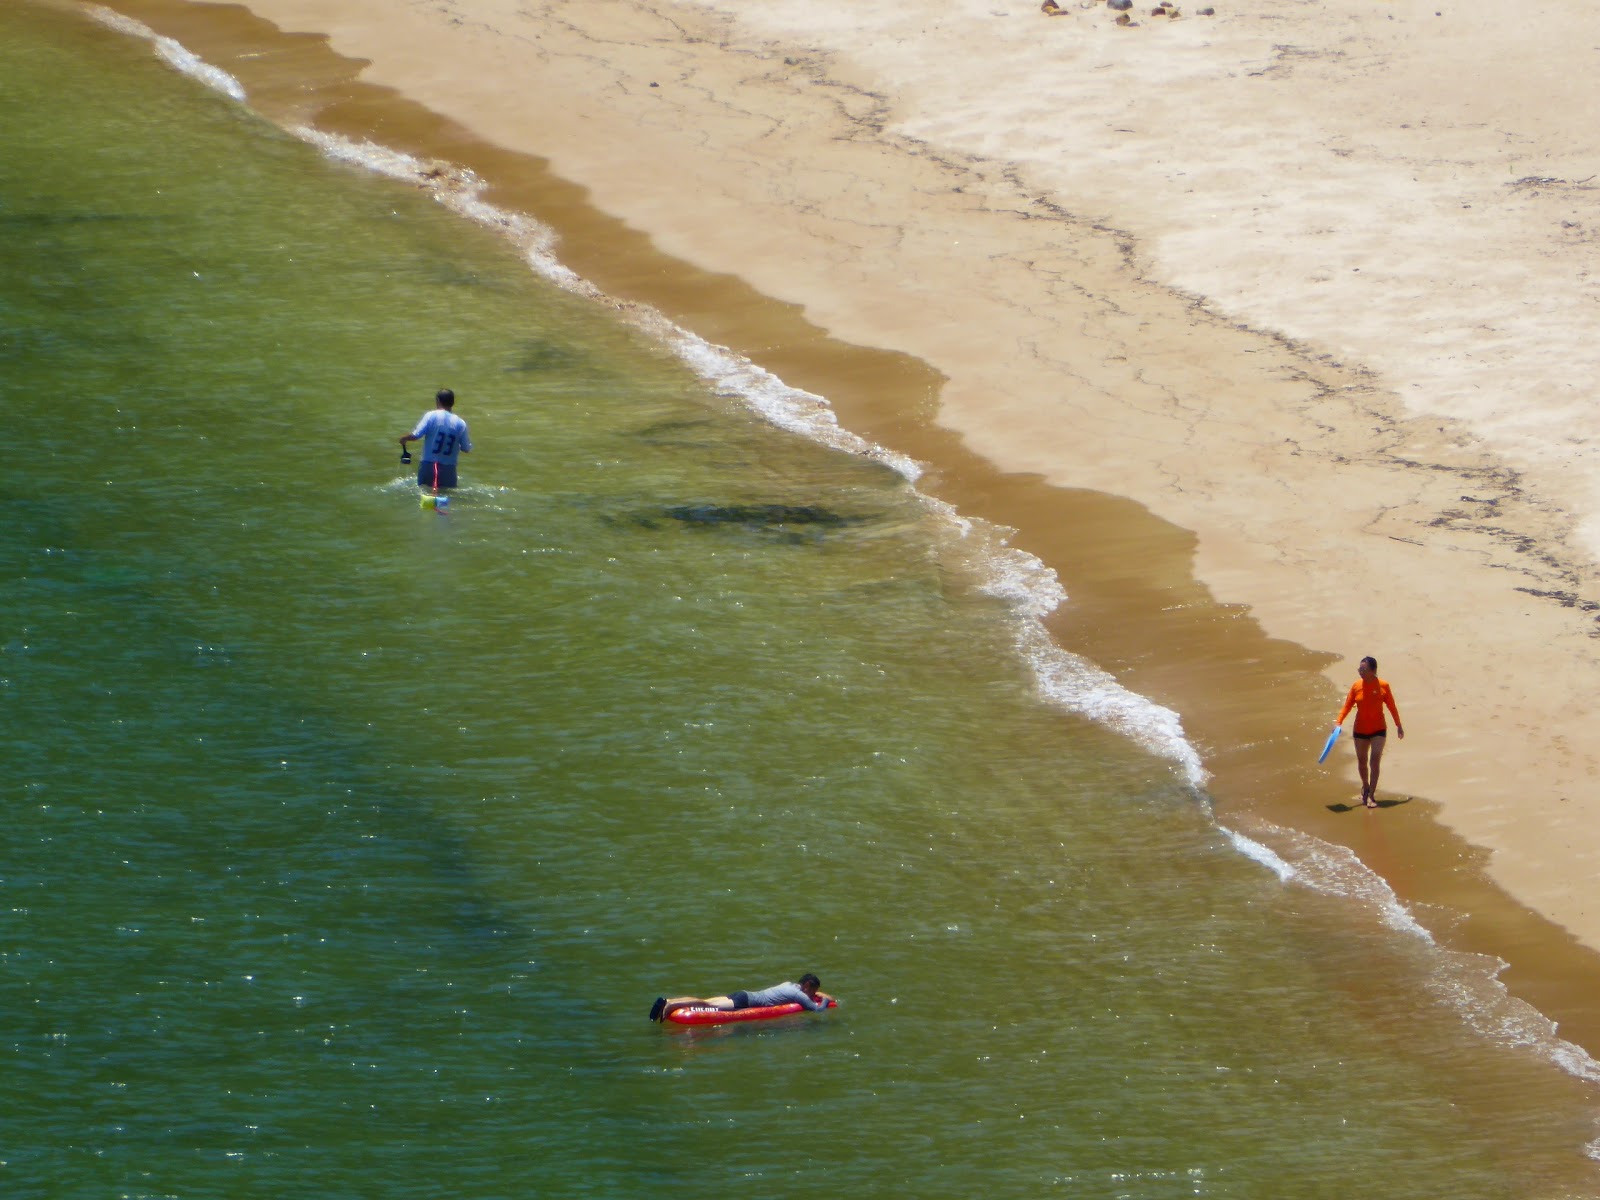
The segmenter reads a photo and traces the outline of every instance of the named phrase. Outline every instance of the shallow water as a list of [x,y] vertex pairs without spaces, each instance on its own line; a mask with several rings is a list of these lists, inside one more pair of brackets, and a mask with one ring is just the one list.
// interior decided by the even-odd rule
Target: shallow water
[[[775,428],[612,311],[542,281],[511,246],[411,189],[338,164],[153,57],[149,45],[50,6],[0,11],[1,381],[13,446],[25,447],[0,541],[9,598],[0,644],[6,772],[0,991],[12,1085],[0,1097],[0,1181],[16,1196],[672,1196],[821,1186],[860,1195],[1022,1194],[1053,1187],[1081,1196],[1593,1196],[1593,1091],[1537,1054],[1474,1033],[1445,960],[1423,937],[1352,923],[1347,902],[1285,883],[1217,826],[1179,764],[1041,698],[1024,612],[994,593],[993,545],[926,502],[892,466]],[[755,1028],[665,1031],[643,1020],[654,995],[762,986],[808,970],[844,1003],[831,1014]],[[422,510],[394,442],[448,383],[477,443],[447,517]]]

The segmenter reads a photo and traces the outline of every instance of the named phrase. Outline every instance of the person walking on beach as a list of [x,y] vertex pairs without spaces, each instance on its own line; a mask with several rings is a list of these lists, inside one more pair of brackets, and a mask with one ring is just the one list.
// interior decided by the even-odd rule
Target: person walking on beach
[[435,408],[424,415],[413,430],[399,439],[402,451],[406,451],[409,441],[423,441],[423,452],[417,478],[418,485],[436,491],[457,487],[457,456],[472,449],[466,421],[452,412],[456,397],[450,388],[437,391]]
[[1377,660],[1367,655],[1358,664],[1358,680],[1351,686],[1334,726],[1336,731],[1353,708],[1356,713],[1353,731],[1357,761],[1362,784],[1361,803],[1368,808],[1377,808],[1376,795],[1380,766],[1387,734],[1384,713],[1385,706],[1393,716],[1398,737],[1404,739],[1403,725],[1389,684],[1377,676]]
[[738,991],[726,996],[717,996],[705,999],[685,996],[671,998],[657,997],[648,1015],[652,1021],[663,1021],[676,1009],[691,1006],[736,1011],[743,1009],[797,1003],[810,1012],[827,1008],[833,998],[820,991],[820,981],[815,974],[803,974],[798,982],[786,982],[758,991]]

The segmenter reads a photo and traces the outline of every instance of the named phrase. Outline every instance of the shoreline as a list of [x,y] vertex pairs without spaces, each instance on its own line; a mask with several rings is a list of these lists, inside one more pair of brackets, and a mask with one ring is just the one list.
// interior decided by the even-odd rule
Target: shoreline
[[[388,15],[372,0],[335,33],[334,50],[373,56],[369,70],[317,59],[318,35],[277,34],[306,52],[249,64],[251,103],[283,124],[296,120],[468,165],[491,184],[485,199],[569,231],[606,225],[607,237],[564,241],[561,259],[612,295],[646,302],[707,339],[731,346],[793,385],[827,396],[847,429],[929,465],[918,487],[968,513],[1018,530],[1011,542],[1055,568],[1071,599],[1047,623],[1059,642],[1110,670],[1125,686],[1176,709],[1208,764],[1218,816],[1231,826],[1294,828],[1351,848],[1410,902],[1446,905],[1468,915],[1440,942],[1509,960],[1506,982],[1593,1054],[1600,1045],[1600,1014],[1589,999],[1600,976],[1600,921],[1583,899],[1592,798],[1537,796],[1505,815],[1461,797],[1507,790],[1520,767],[1482,763],[1469,728],[1446,740],[1439,732],[1459,690],[1419,649],[1363,645],[1353,616],[1313,616],[1305,583],[1280,588],[1286,573],[1338,578],[1352,566],[1410,580],[1402,600],[1383,599],[1387,623],[1447,621],[1433,597],[1498,584],[1494,607],[1457,641],[1491,650],[1504,614],[1521,604],[1529,652],[1571,650],[1575,610],[1518,591],[1521,551],[1461,522],[1431,523],[1470,487],[1499,526],[1516,530],[1517,481],[1463,438],[1408,415],[1369,372],[1210,313],[1195,299],[1146,277],[1154,269],[1133,239],[1094,220],[1051,211],[1005,170],[979,161],[956,162],[863,135],[826,162],[847,185],[838,217],[799,196],[777,196],[743,213],[728,197],[803,173],[789,158],[778,167],[705,149],[700,160],[659,120],[641,123],[637,106],[661,99],[643,85],[587,96],[560,128],[506,116],[495,86],[530,73],[510,47],[477,64],[496,32],[465,34],[460,55],[417,35],[439,17]],[[1385,663],[1413,735],[1386,755],[1386,779],[1430,796],[1376,815],[1331,813],[1351,788],[1312,762],[1348,670],[1288,636],[1317,622]],[[658,25],[643,45],[617,40],[597,68],[592,33],[563,27],[567,50],[538,46],[540,66],[568,54],[541,84],[518,83],[546,111],[596,68],[671,80],[661,65],[695,55],[696,70],[729,72],[694,92],[725,104],[748,68],[766,69],[775,112],[811,102],[784,70],[744,49],[682,41],[682,29]],[[1360,547],[1350,546],[1352,520],[1308,534],[1283,487],[1239,495],[1226,476],[1238,462],[1320,496],[1341,493],[1334,476],[1354,471],[1388,489],[1401,477],[1408,512],[1385,506]],[[887,120],[882,98],[819,60],[804,77],[843,128],[869,130]],[[213,61],[189,21],[218,30],[239,17],[174,0],[133,0],[115,5]],[[1342,461],[1354,419],[1383,428],[1389,462]],[[252,9],[292,30],[332,24],[301,0],[260,0]],[[1287,450],[1252,438],[1249,427],[1296,412],[1308,428]],[[993,275],[972,277],[939,242],[977,239]],[[549,142],[555,169],[584,186],[526,179],[533,143]],[[662,196],[660,162],[674,162],[699,184]],[[911,194],[915,227],[872,220]],[[1532,837],[1523,824],[1532,808],[1569,834]],[[1039,390],[1067,379],[1084,394],[1043,405]],[[598,26],[642,11],[601,5],[582,10]],[[1568,776],[1545,771],[1557,790],[1585,776],[1581,741]],[[825,342],[860,331],[895,353]],[[407,96],[441,113],[429,133]],[[1461,572],[1467,553],[1504,563]],[[1064,443],[1057,426],[1075,420],[1078,446]],[[637,158],[657,141],[659,162]],[[539,209],[517,202],[540,189]],[[466,62],[480,73],[461,88]]]

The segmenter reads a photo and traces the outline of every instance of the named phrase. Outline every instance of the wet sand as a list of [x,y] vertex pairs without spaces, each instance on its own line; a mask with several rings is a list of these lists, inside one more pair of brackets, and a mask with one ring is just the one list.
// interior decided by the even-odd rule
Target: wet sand
[[[489,202],[534,214],[563,234],[562,260],[615,297],[645,304],[831,401],[848,428],[928,464],[923,489],[1017,532],[1013,540],[1054,567],[1071,597],[1050,623],[1059,641],[1176,711],[1205,756],[1219,817],[1260,841],[1294,829],[1349,847],[1381,873],[1443,944],[1507,959],[1507,986],[1560,1022],[1563,1035],[1600,1054],[1600,914],[1590,902],[1600,764],[1590,715],[1600,688],[1595,579],[1581,469],[1596,442],[1557,374],[1589,384],[1597,323],[1581,286],[1561,313],[1570,354],[1560,362],[1502,331],[1452,343],[1450,307],[1490,265],[1499,289],[1461,319],[1544,300],[1541,270],[1586,271],[1600,217],[1580,166],[1582,94],[1552,96],[1543,74],[1503,97],[1488,140],[1532,137],[1514,118],[1554,104],[1572,138],[1532,168],[1507,182],[1462,117],[1438,148],[1464,189],[1541,213],[1520,244],[1515,221],[1454,231],[1411,218],[1399,229],[1381,188],[1317,175],[1303,127],[1322,108],[1353,111],[1326,160],[1400,162],[1397,104],[1432,85],[1492,94],[1470,71],[1485,28],[1427,48],[1429,84],[1414,82],[1415,29],[1373,82],[1371,22],[1441,20],[1419,6],[1362,17],[1346,6],[1267,5],[1117,28],[1103,5],[1046,18],[1034,5],[995,5],[926,19],[953,47],[1009,21],[1020,73],[1054,70],[1036,116],[1043,127],[1092,111],[1098,131],[1071,157],[1047,139],[1028,147],[985,109],[930,103],[930,94],[968,96],[983,56],[863,63],[748,30],[696,6],[550,2],[528,12],[507,0],[471,6],[351,0],[332,16],[311,0],[257,0],[246,9],[178,0],[120,0],[114,5],[241,78],[260,112],[466,166],[490,182]],[[1349,810],[1356,789],[1347,740],[1324,769],[1314,755],[1361,653],[1378,655],[1411,735],[1389,741],[1380,811]],[[1544,59],[1562,90],[1588,87],[1600,26],[1578,7]],[[1226,145],[1189,201],[1154,185],[1204,173],[1163,155],[1209,140]],[[1239,78],[1289,82],[1267,113],[1217,99]],[[1459,394],[1498,380],[1528,384],[1477,413]],[[1355,230],[1365,258],[1340,241],[1355,199],[1389,220]],[[1260,237],[1239,236],[1229,213],[1260,220]],[[1276,226],[1238,198],[1253,187]],[[861,6],[890,25],[908,18],[886,7]],[[1346,278],[1387,273],[1373,290]],[[1458,356],[1490,363],[1474,377]]]

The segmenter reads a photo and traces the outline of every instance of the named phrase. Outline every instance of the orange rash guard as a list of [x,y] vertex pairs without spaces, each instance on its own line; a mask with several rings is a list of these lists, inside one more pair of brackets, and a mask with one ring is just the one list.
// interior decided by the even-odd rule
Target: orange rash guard
[[1397,726],[1402,724],[1390,687],[1385,681],[1375,677],[1370,680],[1357,679],[1351,686],[1335,724],[1341,724],[1353,707],[1357,711],[1353,732],[1357,734],[1373,734],[1387,729],[1382,711],[1385,705],[1393,715]]

